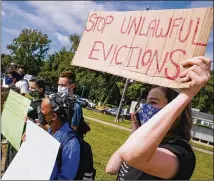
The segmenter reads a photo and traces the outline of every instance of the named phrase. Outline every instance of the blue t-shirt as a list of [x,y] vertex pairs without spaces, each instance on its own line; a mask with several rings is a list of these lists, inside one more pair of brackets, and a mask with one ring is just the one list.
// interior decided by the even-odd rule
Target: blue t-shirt
[[82,108],[80,104],[79,103],[75,103],[74,112],[74,114],[72,118],[71,125],[72,126],[79,126],[79,124],[83,114],[82,112]]
[[[62,153],[62,165],[60,169],[57,160],[56,161],[51,175],[50,180],[73,180],[75,177],[79,166],[80,158],[80,145],[78,139],[74,137],[70,140],[67,143],[63,148]],[[72,130],[70,128],[68,123],[66,122],[60,129],[53,134],[53,137],[59,141],[61,144],[63,135]],[[51,130],[47,131],[51,134]]]

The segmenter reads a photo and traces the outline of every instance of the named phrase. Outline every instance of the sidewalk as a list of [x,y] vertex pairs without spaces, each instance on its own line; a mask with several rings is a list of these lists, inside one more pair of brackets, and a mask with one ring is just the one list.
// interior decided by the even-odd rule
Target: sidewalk
[[[114,127],[119,129],[124,130],[131,132],[132,130],[128,128],[126,128],[122,126],[117,125],[110,123],[100,120],[86,116],[84,116],[84,118],[89,120],[103,124]],[[204,149],[192,146],[193,149],[200,152],[206,153],[212,155],[214,155],[214,153],[212,151],[204,150]]]

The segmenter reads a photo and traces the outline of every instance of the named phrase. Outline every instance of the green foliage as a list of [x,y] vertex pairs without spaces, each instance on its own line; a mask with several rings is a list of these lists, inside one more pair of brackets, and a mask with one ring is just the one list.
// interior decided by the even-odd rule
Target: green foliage
[[13,39],[13,43],[9,45],[7,45],[7,49],[9,49],[14,60],[14,62],[23,67],[27,73],[31,74],[36,75],[41,71],[43,63],[43,61],[45,58],[49,49],[49,44],[52,42],[48,38],[47,34],[44,34],[40,31],[35,30],[31,29],[23,29],[18,37]]
[[[26,72],[35,76],[38,75],[45,80],[47,85],[51,88],[57,88],[57,83],[59,75],[64,71],[73,71],[76,75],[76,94],[84,97],[96,102],[96,103],[100,102],[103,104],[111,104],[117,106],[119,106],[120,99],[124,88],[126,79],[121,77],[111,75],[106,73],[95,71],[80,67],[72,66],[71,62],[77,50],[80,40],[80,36],[76,34],[70,35],[69,38],[71,42],[70,51],[63,48],[61,50],[50,55],[45,60],[49,47],[50,41],[47,35],[39,31],[30,29],[24,29],[17,38],[14,39],[12,44],[6,47],[11,51],[11,55],[2,54],[1,57],[3,66],[8,65],[12,61],[14,61],[25,68]],[[213,99],[213,78],[214,73],[212,70],[212,77],[206,86],[196,95],[192,101],[192,107],[200,109],[202,112],[206,112],[214,114]],[[148,92],[151,88],[151,85],[135,81],[136,82],[130,82],[126,93],[124,105],[130,105],[132,100],[137,101],[142,93],[141,99],[145,100]]]
[[214,114],[214,104],[213,106],[214,98],[213,92],[214,90],[214,71],[212,71],[211,74],[211,78],[208,82],[206,86],[200,90],[200,92],[193,98],[192,103],[192,107],[200,109],[201,112],[206,112],[212,114]]
[[13,60],[14,59],[10,56],[12,55],[1,54],[1,64],[2,68],[6,68]]

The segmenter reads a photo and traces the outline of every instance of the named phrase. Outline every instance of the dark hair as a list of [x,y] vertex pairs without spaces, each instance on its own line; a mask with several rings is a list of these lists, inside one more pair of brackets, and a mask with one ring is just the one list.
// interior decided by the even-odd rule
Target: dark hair
[[51,108],[53,111],[54,112],[55,112],[61,121],[64,122],[68,120],[68,117],[67,112],[66,112],[63,104],[64,104],[62,97],[61,99],[61,94],[57,93],[52,93],[54,94],[51,94],[48,96],[45,97],[48,98],[50,103]]
[[42,95],[43,98],[45,94],[45,81],[41,79],[32,79],[28,82],[34,82],[38,87],[39,88],[43,88]]
[[76,131],[81,138],[85,138],[83,137],[87,134],[86,133],[90,131],[91,129],[89,125],[89,123],[85,122],[84,118],[82,117]]
[[14,70],[10,71],[7,73],[12,75],[13,76],[11,77],[16,79],[15,83],[22,79],[21,75],[19,74]]
[[[75,103],[77,103],[77,102],[76,98],[69,94],[65,93],[53,93],[48,96],[52,110],[59,116],[60,120],[64,122],[67,121],[69,122],[73,116],[75,111]],[[86,135],[86,133],[90,131],[90,128],[89,123],[86,122],[82,116],[80,120],[79,124],[76,131],[78,135],[82,138]]]
[[70,71],[66,71],[66,72],[61,73],[60,77],[65,77],[69,80],[69,84],[71,84],[75,83],[75,79],[76,77],[74,73]]
[[[182,113],[179,116],[172,126],[170,130],[168,132],[166,136],[166,137],[170,139],[174,137],[178,136],[183,139],[187,141],[190,141],[191,137],[191,130],[193,123],[192,117],[191,104],[189,103],[184,109]],[[152,88],[158,88],[164,93],[166,98],[167,98],[169,104],[169,102],[170,102],[177,97],[179,93],[174,90],[170,88],[155,86]]]

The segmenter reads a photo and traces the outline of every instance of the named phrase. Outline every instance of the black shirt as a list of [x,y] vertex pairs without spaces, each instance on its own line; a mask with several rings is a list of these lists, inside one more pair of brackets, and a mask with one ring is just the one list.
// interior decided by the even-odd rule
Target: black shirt
[[[176,155],[179,161],[179,168],[176,174],[173,178],[170,179],[174,180],[189,180],[191,177],[195,168],[195,166],[196,160],[195,155],[189,143],[184,140],[180,139],[175,139],[159,146],[160,148],[164,148],[170,151]],[[162,180],[164,179],[160,178],[150,175],[130,166],[123,162],[119,171],[117,178],[117,180]]]
[[36,101],[31,101],[30,108],[31,110],[28,111],[27,116],[32,119],[34,119],[32,120],[38,119],[38,107],[41,106],[42,100],[38,100]]

